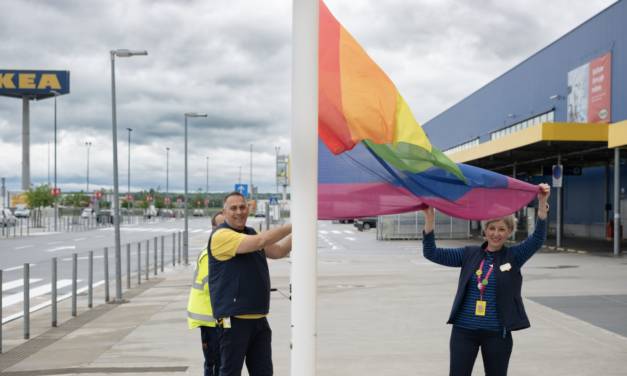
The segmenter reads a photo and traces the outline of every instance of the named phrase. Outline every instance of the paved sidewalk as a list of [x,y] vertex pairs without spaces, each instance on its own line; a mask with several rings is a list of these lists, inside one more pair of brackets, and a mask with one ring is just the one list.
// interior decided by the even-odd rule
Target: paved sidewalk
[[[351,235],[326,236],[326,243],[333,243],[335,249],[319,241],[318,259],[318,375],[443,375],[448,373],[448,343],[451,327],[445,324],[454,297],[459,270],[432,264],[422,257],[421,243],[414,241],[376,242],[373,231]],[[202,375],[203,361],[199,330],[187,330],[186,311],[193,266],[178,266],[166,270],[141,288],[130,291],[129,303],[87,310],[81,300],[78,321],[85,315],[95,316],[81,326],[68,329],[64,336],[1,372],[11,376],[66,374],[71,375],[91,374],[162,375],[188,374]],[[532,325],[530,329],[514,333],[514,349],[509,375],[624,375],[627,368],[627,337],[590,323],[586,315],[578,317],[537,302],[552,296],[557,300],[585,296],[619,296],[627,293],[627,258],[606,258],[563,252],[559,253],[538,253],[524,267],[523,300]],[[290,375],[290,301],[277,292],[272,292],[269,320],[273,331],[273,358],[276,375]],[[272,286],[288,294],[290,263],[286,260],[269,260]],[[22,321],[4,325],[4,354],[0,355],[0,366],[7,358],[11,349],[26,342],[20,339]],[[49,330],[49,309],[31,316],[33,338]],[[206,240],[205,235],[190,240],[190,255],[193,259]],[[474,240],[438,241],[439,246],[453,247],[469,244]],[[60,305],[59,317],[69,324],[66,302]],[[482,357],[478,357],[473,375],[483,375]],[[625,308],[618,302],[616,308],[602,315],[621,315]],[[350,229],[325,222],[328,228]],[[593,305],[590,311],[594,317],[597,307]]]

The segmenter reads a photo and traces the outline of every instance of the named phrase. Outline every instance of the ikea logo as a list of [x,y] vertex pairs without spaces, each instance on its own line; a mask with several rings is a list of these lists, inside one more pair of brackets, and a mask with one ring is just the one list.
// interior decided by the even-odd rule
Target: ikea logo
[[[61,86],[57,77],[55,74],[42,74],[36,83],[37,74],[33,73],[25,73],[23,74],[18,74],[18,79],[17,80],[19,89],[61,89]],[[17,89],[13,79],[16,74],[12,73],[7,73],[3,74],[0,74],[0,89]]]
[[602,120],[607,118],[608,114],[607,109],[603,109],[599,111],[599,118]]
[[0,94],[6,93],[14,95],[17,94],[49,94],[52,89],[61,94],[68,94],[70,89],[69,80],[69,71],[54,71],[20,70],[4,70],[0,69]]

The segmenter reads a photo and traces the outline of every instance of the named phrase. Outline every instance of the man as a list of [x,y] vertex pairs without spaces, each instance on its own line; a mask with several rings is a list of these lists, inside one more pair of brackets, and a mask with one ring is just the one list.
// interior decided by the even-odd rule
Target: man
[[245,361],[250,376],[273,376],[273,369],[271,353],[271,331],[266,317],[269,313],[270,293],[270,277],[266,258],[277,259],[283,258],[291,251],[292,245],[291,235],[280,244],[276,243],[290,234],[292,230],[291,224],[259,234],[252,228],[246,226],[249,210],[246,200],[239,192],[232,192],[225,197],[223,207],[226,222],[222,223],[214,230],[209,239],[209,283],[213,313],[217,320],[221,355],[220,376],[240,376]]
[[[203,353],[205,358],[204,373],[205,376],[215,376],[219,375],[220,363],[220,347],[210,300],[208,280],[209,262],[207,247],[206,245],[199,255],[196,262],[188,306],[188,321],[189,329],[199,327],[201,332],[201,339],[203,346]],[[213,230],[224,221],[224,215],[220,212],[214,214],[211,220]]]

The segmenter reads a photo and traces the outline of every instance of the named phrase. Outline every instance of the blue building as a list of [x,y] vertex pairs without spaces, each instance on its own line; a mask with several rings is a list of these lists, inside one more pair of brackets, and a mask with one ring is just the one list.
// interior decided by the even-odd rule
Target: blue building
[[[627,166],[620,156],[620,149],[627,145],[627,1],[618,1],[603,11],[428,122],[423,127],[433,145],[447,154],[455,162],[473,165],[536,184],[543,182],[552,183],[552,165],[564,165],[563,188],[554,190],[549,202],[551,229],[561,240],[561,235],[606,238],[606,226],[614,217],[615,209],[625,224],[627,207]],[[620,166],[618,183],[619,199],[615,199],[615,166]]]

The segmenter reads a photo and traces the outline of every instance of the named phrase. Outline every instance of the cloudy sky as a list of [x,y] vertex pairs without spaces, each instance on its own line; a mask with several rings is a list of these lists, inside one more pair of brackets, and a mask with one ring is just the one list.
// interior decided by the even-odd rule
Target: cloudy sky
[[[184,112],[206,113],[209,117],[189,120],[189,189],[206,188],[206,163],[209,156],[209,191],[228,191],[238,180],[241,165],[242,184],[250,181],[250,148],[253,143],[253,182],[263,192],[275,192],[275,146],[285,155],[290,151],[291,0],[89,1],[28,1],[6,0],[2,7],[0,69],[70,70],[71,74],[71,93],[58,99],[58,182],[63,191],[85,189],[87,162],[86,142],[90,142],[90,189],[112,186],[111,86],[109,53],[110,49],[146,49],[150,55],[116,60],[120,187],[127,187],[128,128],[132,128],[131,157],[131,190],[166,188],[166,148],[170,148],[169,190],[183,191]],[[421,124],[431,119],[610,5],[612,0],[557,0],[549,2],[537,0],[452,1],[448,0],[326,0],[329,9],[395,83]],[[21,189],[21,99],[0,97],[0,177],[6,177],[8,189]],[[53,141],[54,99],[31,102],[31,182],[48,182],[48,143]]]

